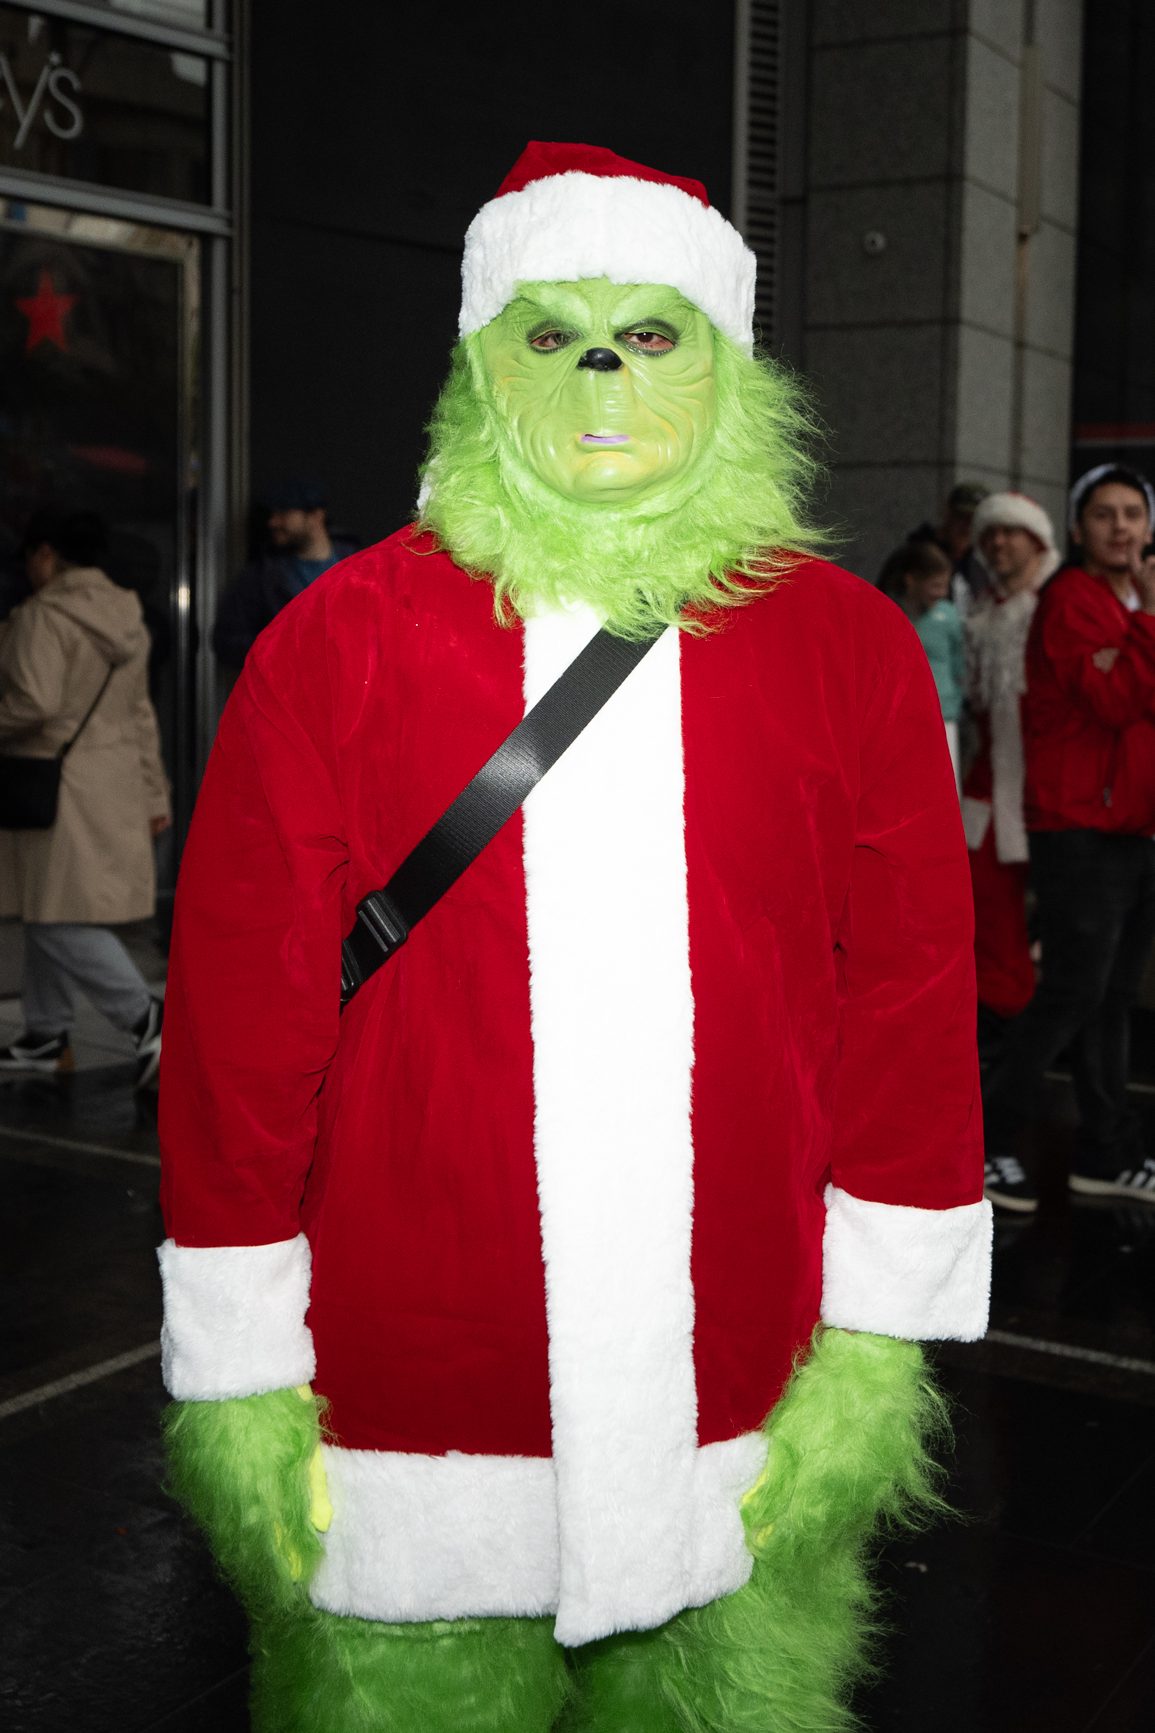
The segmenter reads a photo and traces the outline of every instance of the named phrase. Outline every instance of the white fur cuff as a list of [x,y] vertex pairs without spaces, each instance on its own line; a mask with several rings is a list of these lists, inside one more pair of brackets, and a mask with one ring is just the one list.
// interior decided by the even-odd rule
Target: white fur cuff
[[316,1368],[312,1339],[304,1321],[309,1298],[311,1260],[308,1240],[301,1234],[296,1239],[256,1246],[183,1247],[168,1239],[158,1251],[164,1294],[164,1323],[162,1331],[162,1366],[165,1386],[176,1400],[225,1400],[295,1386],[310,1381]]
[[987,1201],[940,1210],[886,1204],[864,1200],[830,1185],[825,1194],[827,1213],[824,1239],[822,1320],[831,1326],[912,1340],[936,1339],[977,1340],[985,1334],[988,1320],[994,1212]]

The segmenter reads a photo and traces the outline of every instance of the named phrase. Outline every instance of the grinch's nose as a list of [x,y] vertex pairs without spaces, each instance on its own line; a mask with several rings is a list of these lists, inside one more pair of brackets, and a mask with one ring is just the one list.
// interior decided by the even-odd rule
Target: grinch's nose
[[601,371],[616,371],[623,365],[620,355],[608,348],[591,348],[584,353],[578,363],[578,367]]

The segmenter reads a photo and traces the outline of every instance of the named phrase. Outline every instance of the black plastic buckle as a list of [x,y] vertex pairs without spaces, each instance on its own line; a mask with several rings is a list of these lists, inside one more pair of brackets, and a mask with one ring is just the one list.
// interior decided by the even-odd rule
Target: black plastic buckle
[[357,906],[354,926],[343,942],[341,949],[341,1004],[342,1010],[370,976],[390,958],[409,936],[409,927],[400,913],[380,890],[369,894]]

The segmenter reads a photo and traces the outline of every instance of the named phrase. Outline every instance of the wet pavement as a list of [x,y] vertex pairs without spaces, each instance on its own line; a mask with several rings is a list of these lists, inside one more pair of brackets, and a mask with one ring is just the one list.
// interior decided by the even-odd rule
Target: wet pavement
[[[238,1733],[247,1726],[244,1624],[199,1541],[160,1489],[157,1245],[155,1098],[133,1094],[131,1064],[114,1038],[87,1031],[82,1069],[69,1081],[0,1082],[0,1164],[7,1218],[0,1296],[0,1726],[8,1733],[189,1733],[203,1728]],[[866,1727],[878,1733],[1143,1733],[1155,1727],[1155,1207],[1069,1202],[1063,1177],[1072,1128],[1069,1089],[1053,1081],[1035,1143],[1048,1185],[1038,1219],[999,1219],[992,1337],[981,1346],[940,1348],[935,1358],[953,1400],[958,1434],[953,1490],[960,1517],[923,1538],[891,1542],[879,1562],[890,1632],[884,1677],[859,1700]],[[1136,1101],[1155,1135],[1155,1065],[1138,1067]],[[1141,1047],[1155,1059],[1155,1032],[1143,1026]]]

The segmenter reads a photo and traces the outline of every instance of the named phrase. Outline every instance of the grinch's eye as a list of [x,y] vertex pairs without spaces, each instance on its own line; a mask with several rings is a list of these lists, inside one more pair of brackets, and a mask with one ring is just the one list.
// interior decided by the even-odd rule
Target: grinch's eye
[[620,334],[619,340],[636,352],[654,355],[665,354],[676,347],[676,341],[671,331],[654,327],[643,327],[634,329]]
[[574,334],[563,329],[555,328],[549,328],[532,333],[528,339],[530,346],[539,352],[550,353],[569,346],[574,340]]

